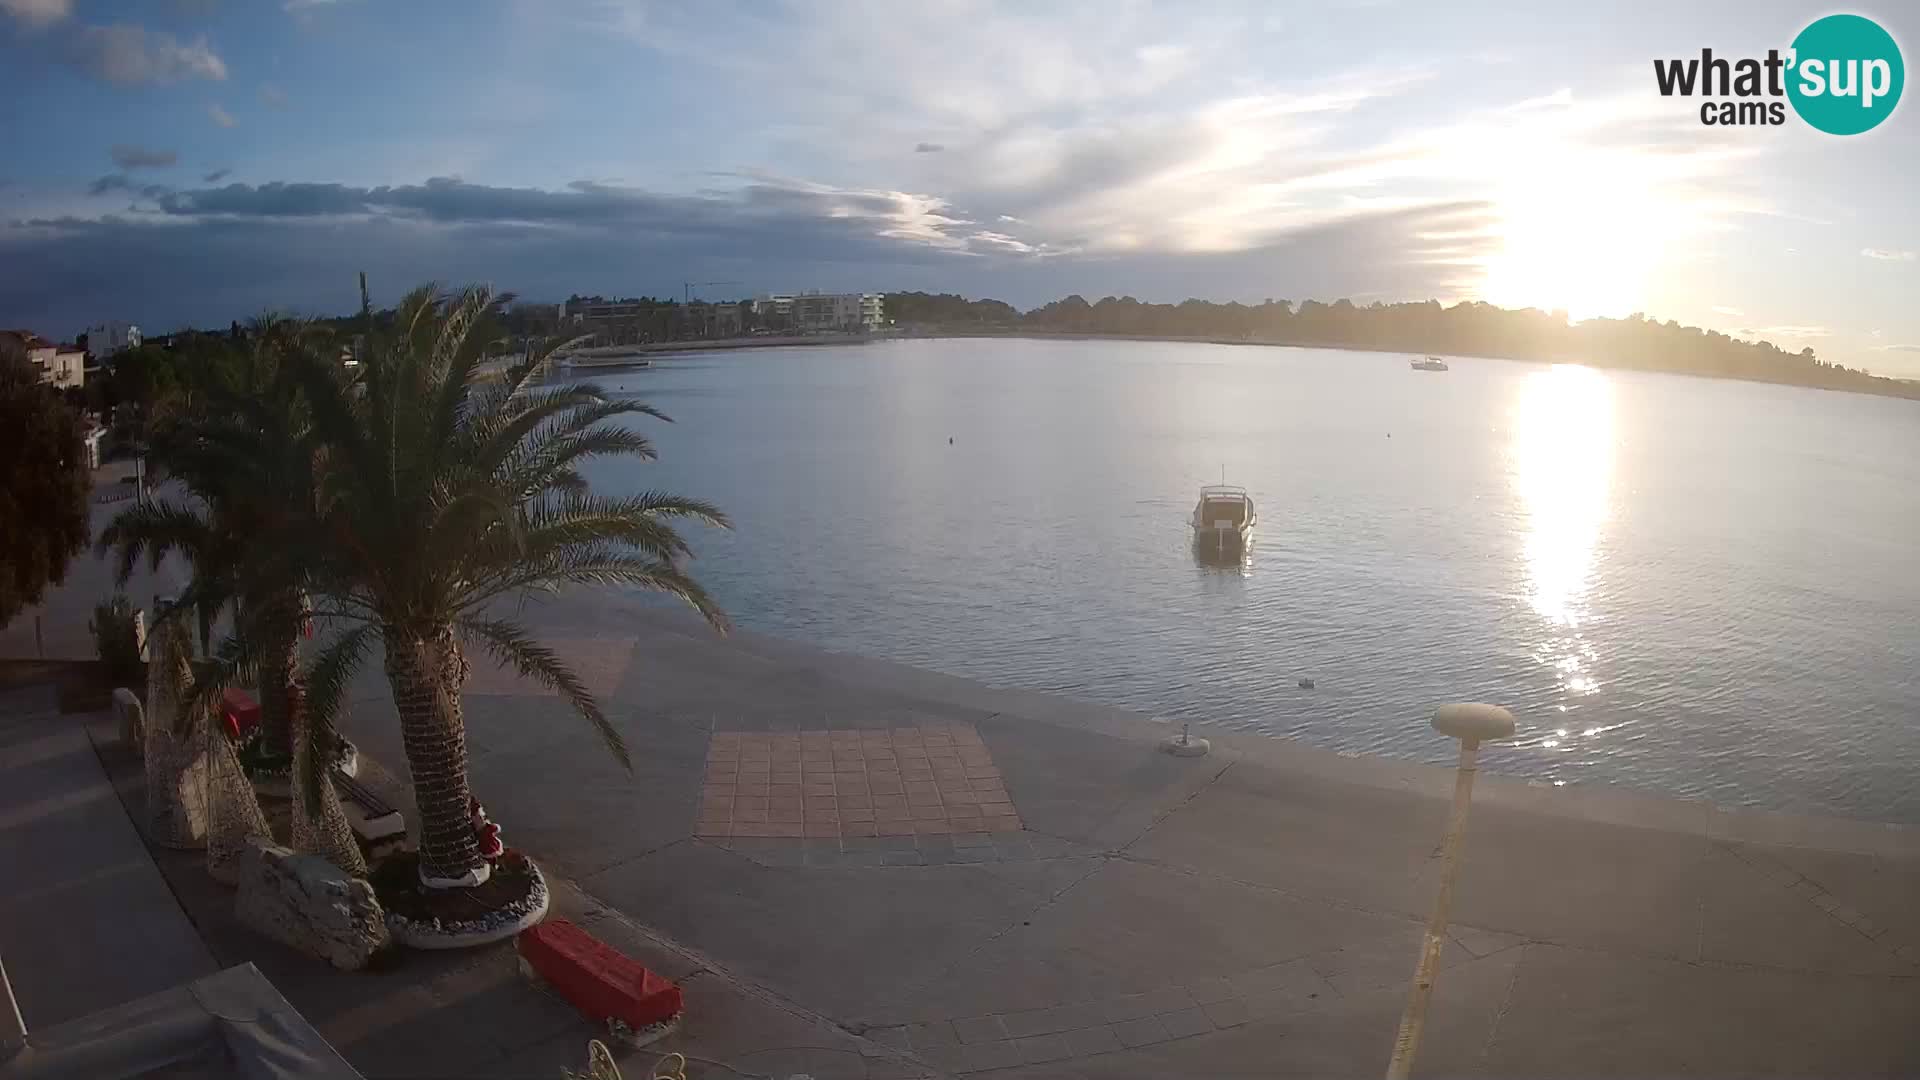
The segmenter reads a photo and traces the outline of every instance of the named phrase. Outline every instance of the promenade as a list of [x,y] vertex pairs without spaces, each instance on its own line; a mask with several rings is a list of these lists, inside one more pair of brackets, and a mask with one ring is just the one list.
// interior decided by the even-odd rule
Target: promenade
[[[558,699],[481,663],[466,697],[474,786],[508,837],[620,916],[703,956],[708,966],[820,1017],[869,1049],[823,1054],[813,1076],[901,1076],[890,1047],[932,1073],[1030,1077],[1369,1076],[1383,1072],[1433,889],[1451,771],[1319,752],[1288,742],[1218,734],[1210,756],[1182,760],[1156,751],[1165,728],[1142,717],[742,633],[723,641],[677,612],[569,601],[533,615],[604,700],[635,754],[627,775]],[[1888,1076],[1920,1072],[1920,830],[1745,811],[1624,793],[1543,788],[1489,774],[1478,793],[1444,962],[1417,1074],[1431,1076]],[[379,761],[403,761],[378,670],[362,680],[346,728]]]

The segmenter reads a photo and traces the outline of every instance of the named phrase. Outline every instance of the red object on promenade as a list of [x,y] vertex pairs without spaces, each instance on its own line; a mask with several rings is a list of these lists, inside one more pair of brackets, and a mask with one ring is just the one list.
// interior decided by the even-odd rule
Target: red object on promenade
[[222,712],[229,736],[237,740],[254,730],[260,722],[260,706],[247,692],[236,688],[229,688],[223,692]]
[[565,919],[553,918],[519,933],[516,944],[519,954],[556,992],[594,1022],[618,1019],[634,1030],[669,1021],[683,1011],[681,989]]

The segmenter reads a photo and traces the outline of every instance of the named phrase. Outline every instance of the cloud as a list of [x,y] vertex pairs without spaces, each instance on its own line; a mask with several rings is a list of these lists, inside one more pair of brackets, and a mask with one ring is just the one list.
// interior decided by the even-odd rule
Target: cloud
[[85,27],[67,43],[67,59],[71,64],[105,81],[122,86],[165,85],[187,79],[225,80],[227,72],[225,64],[202,37],[186,43],[164,32],[152,32],[129,23]]
[[88,195],[97,196],[119,191],[131,192],[149,200],[154,200],[171,193],[172,189],[164,185],[155,184],[137,185],[131,176],[124,173],[104,175],[91,183],[86,188]]
[[286,108],[287,102],[287,97],[284,91],[275,84],[267,83],[260,86],[258,96],[261,103],[271,108],[278,109]]
[[1888,344],[1874,347],[1881,351],[1886,351],[1909,352],[1920,353],[1920,344]]
[[223,128],[231,128],[237,125],[237,120],[219,104],[215,103],[208,106],[208,114],[212,121],[217,125]]
[[0,0],[0,12],[21,22],[32,28],[44,27],[71,17],[73,5],[72,0]]
[[210,184],[215,184],[229,176],[232,170],[229,168],[223,168],[207,174],[202,177],[202,182]]
[[174,150],[155,150],[127,144],[117,144],[111,148],[112,161],[123,170],[170,167],[177,163],[178,155]]
[[[1434,262],[1432,235],[1469,235],[1486,208],[1470,203],[1356,213],[1275,237],[1265,246],[1218,254],[1114,253],[1086,260],[1013,223],[975,224],[975,215],[928,195],[882,189],[847,188],[754,173],[715,195],[667,194],[582,180],[559,190],[492,187],[443,178],[392,187],[289,183],[208,187],[182,191],[142,187],[136,207],[99,219],[58,218],[0,223],[0,326],[11,321],[78,329],[107,305],[148,326],[215,325],[269,309],[335,313],[352,309],[354,273],[364,268],[390,294],[423,280],[492,280],[534,298],[558,298],[574,291],[673,294],[685,276],[743,281],[743,290],[918,288],[992,295],[1029,307],[1071,291],[1177,301],[1191,295],[1250,300],[1270,295],[1333,297],[1368,292],[1399,299],[1450,295],[1458,268]],[[1477,255],[1471,239],[1445,242]],[[110,189],[131,192],[132,182],[119,180]]]
[[941,153],[947,148],[942,144],[930,142],[918,142],[914,148],[914,152],[923,154],[928,153]]
[[283,10],[293,12],[326,6],[334,3],[338,0],[283,0]]
[[[750,230],[757,223],[774,222],[966,253],[983,230],[953,213],[944,199],[901,191],[839,187],[754,172],[732,190],[708,195],[673,195],[582,180],[562,191],[486,186],[440,176],[416,185],[361,187],[332,183],[273,182],[256,186],[243,184],[168,193],[157,202],[160,215],[176,218],[256,218],[261,219],[394,218],[448,225],[504,224],[601,229],[634,229],[666,233]],[[1000,249],[1006,245],[996,240],[982,242]]]
[[1892,250],[1872,248],[1863,248],[1860,253],[1862,256],[1873,259],[1887,261],[1915,261],[1916,253],[1911,250]]
[[1734,317],[1743,317],[1745,314],[1744,310],[1736,307],[1716,305],[1711,310],[1717,314]]

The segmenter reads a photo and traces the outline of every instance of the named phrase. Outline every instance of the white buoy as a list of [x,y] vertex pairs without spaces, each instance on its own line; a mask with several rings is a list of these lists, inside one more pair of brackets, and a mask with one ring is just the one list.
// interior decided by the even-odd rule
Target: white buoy
[[1210,742],[1203,738],[1195,739],[1190,736],[1190,724],[1185,724],[1180,734],[1168,738],[1161,743],[1162,751],[1181,757],[1196,757],[1206,755],[1210,749]]

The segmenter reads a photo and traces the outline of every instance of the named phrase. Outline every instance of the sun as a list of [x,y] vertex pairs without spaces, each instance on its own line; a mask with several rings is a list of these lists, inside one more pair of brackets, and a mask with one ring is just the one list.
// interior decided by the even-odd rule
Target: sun
[[1481,296],[1495,305],[1565,311],[1575,320],[1599,316],[1621,316],[1647,307],[1647,287],[1676,222],[1653,186],[1626,162],[1604,152],[1556,147],[1534,158],[1518,161],[1496,196],[1501,248],[1488,260]]

